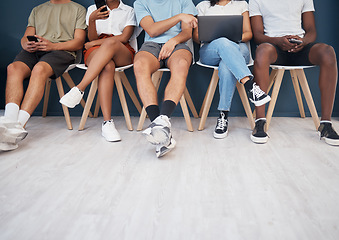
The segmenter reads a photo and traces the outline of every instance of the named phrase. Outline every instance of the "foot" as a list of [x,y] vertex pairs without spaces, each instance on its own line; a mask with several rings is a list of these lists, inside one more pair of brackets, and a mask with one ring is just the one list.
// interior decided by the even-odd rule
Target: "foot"
[[102,135],[106,140],[107,141],[112,142],[121,141],[121,137],[118,131],[116,130],[115,125],[113,121],[113,119],[107,121],[102,124]]
[[3,143],[17,144],[18,142],[22,140],[26,137],[28,133],[22,126],[19,122],[17,122],[11,121],[4,117],[1,117],[0,120],[0,141]]
[[176,141],[171,137],[170,141],[168,145],[160,145],[162,144],[156,145],[156,156],[159,158],[163,156],[169,152],[175,147],[176,143]]
[[222,139],[226,137],[228,133],[228,119],[223,112],[220,112],[220,115],[218,119],[217,120],[217,124],[216,126],[213,134],[214,138],[218,139]]
[[80,103],[80,102],[82,98],[84,93],[77,88],[78,87],[73,87],[72,89],[61,98],[59,102],[64,105],[68,107],[69,108],[73,108]]
[[18,145],[14,143],[12,143],[0,142],[0,152],[3,151],[9,151],[14,150],[18,148]]
[[324,139],[327,144],[337,146],[339,145],[339,136],[333,128],[331,122],[321,122],[319,127],[318,130],[320,138],[320,139]]
[[163,145],[167,145],[170,143],[171,135],[171,124],[168,117],[165,115],[160,115],[151,123],[147,129],[143,131],[143,134],[150,143],[155,145],[159,145],[159,144]]
[[264,129],[266,124],[266,119],[257,119],[255,123],[255,126],[252,132],[251,136],[251,140],[255,143],[257,143],[262,144],[267,142],[268,140],[268,136]]
[[261,106],[265,104],[271,100],[270,96],[269,96],[263,91],[260,88],[256,83],[253,83],[252,88],[248,91],[247,92],[248,97],[251,102],[256,106]]

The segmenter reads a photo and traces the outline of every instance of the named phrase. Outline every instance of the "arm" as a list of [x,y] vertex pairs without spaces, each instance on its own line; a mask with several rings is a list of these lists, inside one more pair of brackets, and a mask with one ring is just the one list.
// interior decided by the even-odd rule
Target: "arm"
[[249,13],[248,11],[247,11],[242,14],[243,16],[243,27],[242,42],[247,42],[251,40],[253,36],[250,22]]
[[273,44],[277,46],[283,50],[284,51],[289,51],[295,47],[296,45],[289,42],[287,36],[279,37],[270,37],[265,35],[264,32],[263,21],[262,16],[258,15],[256,16],[252,16],[250,20],[251,22],[254,39],[257,44],[265,43],[265,42]]
[[155,22],[151,16],[147,16],[143,18],[140,22],[140,26],[148,33],[151,38],[155,37],[160,35],[164,33],[174,26],[178,23],[180,22],[188,24],[191,28],[195,28],[197,25],[197,20],[194,16],[187,14],[181,13],[163,21]]
[[98,37],[96,27],[96,20],[101,19],[107,19],[109,16],[109,11],[101,12],[100,11],[107,5],[105,5],[92,12],[89,18],[88,33],[88,39],[91,41],[98,39]]
[[32,42],[28,41],[27,36],[34,35],[35,35],[36,32],[34,27],[27,27],[23,37],[22,37],[21,41],[21,45],[23,49],[29,52],[33,52],[37,51],[37,47],[36,42]]
[[60,50],[71,51],[75,51],[79,50],[83,47],[85,40],[86,34],[85,30],[81,29],[75,29],[74,37],[75,38],[66,42],[53,43],[46,39],[40,36],[36,35],[35,36],[41,41],[37,43],[36,42],[37,48],[37,50],[42,51],[53,51]]

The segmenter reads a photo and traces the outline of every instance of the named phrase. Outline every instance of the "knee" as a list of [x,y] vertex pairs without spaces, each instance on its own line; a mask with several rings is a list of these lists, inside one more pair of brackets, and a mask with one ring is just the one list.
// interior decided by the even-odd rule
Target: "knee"
[[11,63],[11,64],[7,66],[7,76],[11,76],[16,74],[16,72],[17,74],[19,69],[15,66],[15,63]]
[[149,75],[151,74],[149,69],[148,66],[149,63],[143,58],[137,58],[137,56],[133,64],[133,66],[134,72],[136,76],[148,74]]
[[319,53],[318,60],[320,64],[321,65],[332,66],[336,66],[337,62],[336,58],[336,54],[334,49],[332,46],[325,44],[321,44],[321,45],[319,48]]
[[224,37],[220,37],[222,38],[219,38],[215,40],[214,40],[218,47],[225,48],[234,48],[239,49],[239,45],[232,41]]
[[45,80],[52,75],[49,74],[49,72],[43,64],[38,64],[40,63],[36,64],[33,68],[31,75],[32,76],[30,81],[34,80],[35,79],[41,79]]
[[115,65],[113,61],[111,61],[107,63],[104,67],[102,71],[102,72],[113,73],[115,72]]
[[275,51],[275,47],[270,44],[266,43],[263,43],[258,46],[256,50],[255,61],[255,65],[258,67],[266,67],[270,65],[273,61],[272,60],[273,55],[274,57]]
[[120,41],[119,41],[114,38],[107,38],[106,41],[105,40],[101,46],[103,47],[112,48],[113,48],[117,46]]
[[182,59],[177,60],[174,64],[175,71],[182,72],[187,72],[190,66],[191,62],[184,58],[180,58]]

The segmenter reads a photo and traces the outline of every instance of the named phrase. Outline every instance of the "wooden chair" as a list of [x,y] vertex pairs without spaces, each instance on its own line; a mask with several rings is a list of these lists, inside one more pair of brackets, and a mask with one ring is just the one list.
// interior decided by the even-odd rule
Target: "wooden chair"
[[[205,67],[214,69],[212,77],[204,99],[203,102],[199,115],[201,118],[199,125],[198,130],[203,130],[205,125],[210,108],[216,89],[219,80],[218,73],[218,66],[207,65],[202,63],[199,61],[195,64]],[[253,129],[255,125],[254,119],[252,113],[252,112],[248,99],[244,86],[238,82],[237,82],[236,86],[240,97],[244,108],[251,127]],[[252,66],[254,62],[252,58],[251,51],[250,52],[250,61],[248,65],[246,66]],[[250,49],[250,45],[248,44],[247,44],[249,49]]]
[[[180,103],[186,123],[188,131],[193,132],[193,126],[191,121],[190,116],[186,102],[186,100],[188,104],[194,117],[198,118],[198,115],[192,100],[188,91],[186,87],[180,101]],[[164,72],[170,72],[170,69],[166,68],[162,68],[153,73],[152,77],[152,81],[156,89],[157,91],[158,89]],[[146,107],[143,107],[141,113],[138,124],[137,129],[137,131],[141,131],[143,128],[144,123],[147,115],[145,108]],[[188,45],[192,51],[193,54],[193,44],[192,40],[188,40]],[[194,60],[194,55],[193,58]]]
[[[82,49],[78,51],[77,51],[75,63],[69,66],[63,74],[62,76],[70,88],[74,87],[76,85],[75,84],[68,72],[76,67],[76,65],[80,63],[82,58]],[[44,99],[42,117],[46,117],[49,99],[50,91],[52,80],[50,77],[46,82],[44,95]],[[65,118],[68,129],[71,130],[73,129],[70,117],[69,111],[67,107],[61,104]],[[62,83],[61,77],[57,77],[59,78],[55,79],[59,96],[60,98],[65,95]],[[83,107],[85,106],[85,102],[82,98],[81,103]],[[90,112],[88,113],[90,117],[93,117],[92,113]]]
[[267,123],[266,124],[266,130],[268,130],[269,125],[271,121],[273,113],[279,92],[281,84],[285,71],[289,69],[291,77],[301,117],[305,119],[305,113],[299,85],[300,84],[302,90],[306,100],[309,109],[316,129],[317,130],[320,124],[320,122],[314,102],[311,93],[304,71],[303,69],[315,67],[313,66],[289,66],[271,65],[272,70],[270,76],[270,84],[267,92],[269,92],[273,85],[271,97],[271,101],[270,101],[266,116]]

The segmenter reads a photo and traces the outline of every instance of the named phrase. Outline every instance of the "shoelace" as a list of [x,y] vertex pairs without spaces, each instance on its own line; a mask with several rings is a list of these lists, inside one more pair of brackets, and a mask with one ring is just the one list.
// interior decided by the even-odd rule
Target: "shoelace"
[[262,120],[263,121],[257,121],[256,124],[255,128],[259,131],[264,131],[264,126],[266,122]]
[[217,124],[216,129],[221,129],[222,131],[227,124],[227,122],[228,120],[224,118],[224,114],[222,113],[220,118],[217,119]]
[[260,98],[261,96],[265,94],[265,92],[260,89],[258,85],[257,86],[255,82],[253,85],[253,87],[251,91],[256,98]]

